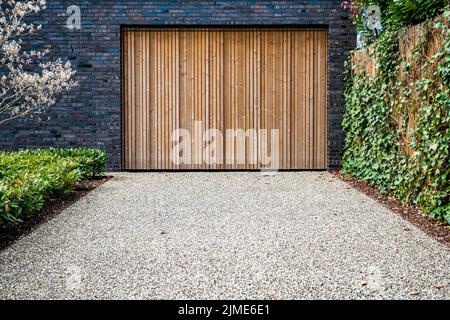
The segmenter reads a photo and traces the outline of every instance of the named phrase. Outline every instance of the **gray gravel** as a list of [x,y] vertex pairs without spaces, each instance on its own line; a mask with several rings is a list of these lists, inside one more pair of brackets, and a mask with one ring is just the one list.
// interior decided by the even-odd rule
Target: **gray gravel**
[[[429,237],[382,206],[327,173],[279,173],[273,176],[263,176],[259,173],[221,173],[118,173],[113,180],[105,184],[0,254],[0,298],[41,298],[64,299],[68,298],[183,299],[211,298],[248,299],[393,299],[449,299],[450,250]],[[443,289],[434,288],[442,283]]]

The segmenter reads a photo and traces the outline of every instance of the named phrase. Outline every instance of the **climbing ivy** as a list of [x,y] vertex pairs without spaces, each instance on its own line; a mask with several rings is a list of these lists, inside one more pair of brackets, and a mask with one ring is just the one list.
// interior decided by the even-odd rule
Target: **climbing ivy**
[[[345,94],[346,108],[343,124],[346,135],[346,144],[342,169],[343,173],[368,182],[378,187],[381,192],[391,195],[403,201],[415,204],[431,217],[440,220],[445,220],[450,224],[449,182],[450,162],[450,38],[449,27],[450,10],[448,7],[443,15],[425,25],[423,34],[408,58],[400,54],[399,45],[404,29],[392,28],[384,32],[374,45],[372,54],[376,57],[377,71],[375,76],[368,75],[363,66],[353,65],[347,78],[348,84]],[[412,112],[415,116],[416,127],[409,133],[410,141],[406,142],[413,152],[410,156],[401,145],[402,137],[406,136],[408,117]],[[438,52],[431,57],[427,56],[427,44],[435,34],[439,34],[442,43]]]

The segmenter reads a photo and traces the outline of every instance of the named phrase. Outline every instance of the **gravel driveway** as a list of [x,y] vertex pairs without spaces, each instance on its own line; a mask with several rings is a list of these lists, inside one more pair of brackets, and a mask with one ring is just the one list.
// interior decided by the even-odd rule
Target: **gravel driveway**
[[0,298],[140,298],[185,299],[204,298],[313,299],[420,298],[449,299],[450,249],[432,239],[382,206],[325,172],[279,173],[273,176],[263,176],[259,173],[241,172],[233,173],[219,172],[215,173],[119,173],[111,180],[0,254]]

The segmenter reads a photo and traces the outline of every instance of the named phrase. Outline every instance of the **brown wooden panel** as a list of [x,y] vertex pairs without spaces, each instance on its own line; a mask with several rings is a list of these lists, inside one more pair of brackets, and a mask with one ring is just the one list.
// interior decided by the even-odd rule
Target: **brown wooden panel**
[[[123,115],[124,169],[158,169],[170,170],[183,169],[259,169],[267,166],[261,162],[265,153],[271,156],[278,150],[279,158],[279,169],[326,169],[327,105],[327,34],[325,30],[303,29],[279,30],[275,29],[229,30],[214,29],[138,30],[127,29],[123,33]],[[172,148],[182,140],[172,141],[172,135],[175,129],[184,129],[190,133],[191,162],[178,164],[173,161]],[[240,130],[249,135],[253,131],[255,139],[244,138],[242,155],[237,143],[229,145],[227,129]],[[270,143],[272,129],[278,130],[279,140],[272,151]],[[203,134],[209,129],[217,129],[223,136],[218,139]],[[214,140],[220,148],[214,152],[205,148]],[[267,129],[267,135],[263,136],[261,129]]]

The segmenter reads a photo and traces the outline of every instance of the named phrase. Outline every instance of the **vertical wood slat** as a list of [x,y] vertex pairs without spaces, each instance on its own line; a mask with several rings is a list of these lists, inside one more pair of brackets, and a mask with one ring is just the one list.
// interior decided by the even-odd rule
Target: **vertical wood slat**
[[[266,154],[271,155],[270,146],[265,146],[258,140],[255,156],[258,165],[252,164],[252,149],[246,140],[245,149],[245,164],[225,164],[228,150],[237,157],[237,145],[231,151],[226,148],[226,129],[267,129],[266,142],[270,142],[270,129],[279,129],[280,143],[279,147],[280,169],[326,169],[327,51],[327,33],[321,30],[127,30],[123,33],[124,145],[124,169],[261,169],[260,158],[262,148],[269,148]],[[193,138],[192,153],[194,163],[177,166],[171,160],[173,143],[171,139],[172,131],[179,128],[186,129],[192,134],[192,138],[210,128],[217,129],[224,133],[222,163],[210,165],[202,161],[204,145],[196,145]],[[194,121],[202,121],[203,127],[197,133]]]

